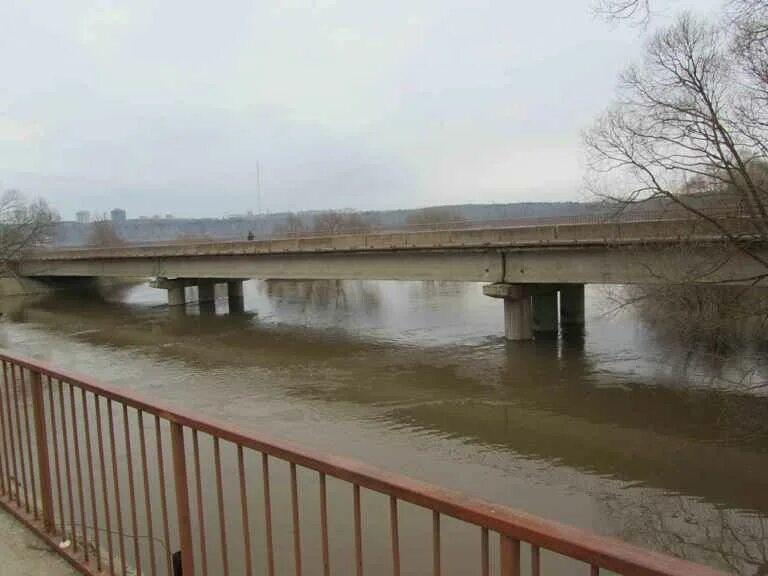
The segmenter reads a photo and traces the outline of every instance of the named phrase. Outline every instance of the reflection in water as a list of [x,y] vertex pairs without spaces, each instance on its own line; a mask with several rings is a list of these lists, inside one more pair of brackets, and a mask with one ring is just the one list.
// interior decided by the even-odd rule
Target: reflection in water
[[700,372],[680,372],[673,363],[659,364],[658,342],[627,316],[602,317],[599,290],[588,291],[588,322],[585,330],[560,339],[505,344],[500,302],[482,296],[478,285],[449,283],[272,281],[246,283],[246,312],[229,316],[225,300],[204,314],[193,304],[180,313],[163,305],[164,292],[139,286],[99,301],[60,295],[43,299],[4,301],[3,345],[229,421],[327,450],[352,456],[546,516],[745,573],[757,573],[766,566],[759,536],[768,530],[768,398],[710,386]]

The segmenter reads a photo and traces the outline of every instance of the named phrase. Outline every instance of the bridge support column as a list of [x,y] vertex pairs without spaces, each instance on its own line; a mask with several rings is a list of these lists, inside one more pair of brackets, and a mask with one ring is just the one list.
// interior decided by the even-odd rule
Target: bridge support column
[[533,298],[533,331],[539,333],[556,333],[558,329],[557,291],[553,290],[549,292],[534,293]]
[[570,284],[560,286],[560,321],[563,326],[580,326],[585,324],[585,293],[584,284]]
[[529,340],[533,338],[533,324],[531,304],[531,298],[524,286],[500,283],[484,286],[483,291],[485,295],[496,298],[503,298],[504,302],[505,334],[505,338],[510,341]]
[[186,303],[185,284],[181,282],[170,283],[167,289],[168,305],[171,306],[184,306]]
[[198,286],[198,303],[207,303],[215,301],[215,283],[211,281],[199,281]]
[[230,313],[244,312],[244,305],[243,280],[238,280],[236,281],[227,281],[228,304]]

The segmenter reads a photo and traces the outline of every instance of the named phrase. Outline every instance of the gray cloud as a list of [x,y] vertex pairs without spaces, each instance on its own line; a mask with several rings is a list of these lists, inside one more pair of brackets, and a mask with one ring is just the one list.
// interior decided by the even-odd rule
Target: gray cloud
[[78,209],[104,211],[120,204],[133,215],[169,212],[186,216],[221,215],[256,208],[256,162],[263,167],[264,206],[272,211],[329,208],[389,208],[445,203],[577,198],[581,176],[579,132],[609,100],[617,70],[639,50],[638,32],[611,28],[590,18],[589,3],[564,0],[536,3],[445,0],[230,2],[217,5],[179,0],[116,2],[77,0],[61,3],[28,0],[0,5],[0,20],[7,24],[0,40],[0,184],[47,198],[68,218]]

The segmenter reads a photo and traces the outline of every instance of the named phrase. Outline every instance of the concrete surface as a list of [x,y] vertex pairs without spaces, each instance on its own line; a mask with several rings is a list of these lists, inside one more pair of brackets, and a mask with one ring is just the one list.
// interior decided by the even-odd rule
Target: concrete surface
[[[72,279],[78,277],[140,277],[232,279],[253,278],[298,279],[435,280],[522,284],[573,283],[639,284],[678,282],[683,278],[709,282],[752,283],[752,278],[765,272],[763,265],[741,252],[731,253],[712,243],[723,236],[698,221],[669,221],[608,224],[565,225],[427,232],[377,233],[265,240],[43,250],[30,254],[17,264],[22,276]],[[749,221],[734,221],[733,229],[747,234]],[[768,259],[768,244],[754,245],[752,249]]]
[[32,532],[8,512],[0,508],[0,576],[38,576],[42,574],[54,576],[80,576],[79,572],[75,571],[64,559],[60,557]]

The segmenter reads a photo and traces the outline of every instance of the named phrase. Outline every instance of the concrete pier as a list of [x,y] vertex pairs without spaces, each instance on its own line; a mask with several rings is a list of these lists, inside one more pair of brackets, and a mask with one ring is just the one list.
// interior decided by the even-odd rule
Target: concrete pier
[[198,296],[197,303],[205,306],[207,313],[215,306],[216,284],[226,284],[230,312],[242,312],[244,308],[243,285],[244,279],[207,279],[185,278],[172,279],[166,278],[158,278],[150,282],[151,287],[167,290],[169,306],[179,307],[185,305],[187,301],[185,292],[187,287],[197,287]]
[[531,304],[531,298],[526,288],[520,285],[498,283],[489,285],[483,287],[484,294],[490,297],[503,298],[504,302],[505,334],[506,339],[514,341],[523,340],[529,340],[533,338],[533,324]]
[[[511,341],[532,339],[535,334],[558,334],[558,313],[559,311],[559,325],[564,328],[569,327],[583,326],[585,321],[584,308],[584,284],[519,284],[497,283],[484,286],[483,291],[486,296],[504,299],[505,337]],[[560,308],[558,312],[558,291],[560,295]]]
[[207,303],[215,301],[215,283],[212,281],[198,281],[198,303]]
[[184,306],[186,303],[186,286],[181,282],[177,282],[175,283],[171,283],[167,289],[168,302],[169,306]]
[[533,295],[533,331],[537,333],[557,333],[558,327],[558,313],[557,290],[553,288],[551,291],[547,292],[542,291]]
[[584,284],[568,284],[560,286],[560,321],[563,326],[580,326],[585,324],[585,289]]
[[239,280],[235,281],[227,281],[227,290],[229,310],[230,314],[235,313],[239,313],[244,311],[244,305],[243,280]]

